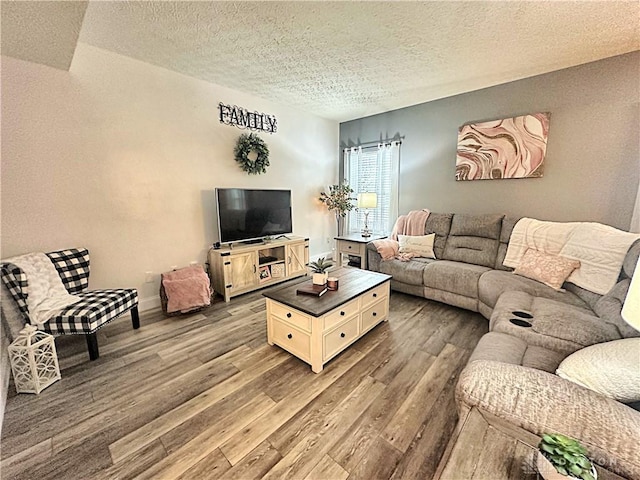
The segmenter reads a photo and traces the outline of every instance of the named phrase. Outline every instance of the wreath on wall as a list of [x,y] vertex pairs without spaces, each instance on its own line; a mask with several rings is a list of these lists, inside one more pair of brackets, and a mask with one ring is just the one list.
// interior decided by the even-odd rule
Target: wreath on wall
[[254,133],[240,135],[234,150],[235,159],[243,170],[249,174],[261,174],[266,172],[266,167],[270,166],[269,159],[269,151],[265,142]]

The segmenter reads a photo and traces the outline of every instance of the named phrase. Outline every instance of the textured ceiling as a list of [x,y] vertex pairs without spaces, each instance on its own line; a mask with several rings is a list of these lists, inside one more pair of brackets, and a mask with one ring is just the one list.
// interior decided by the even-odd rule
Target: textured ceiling
[[2,54],[25,60],[43,64],[59,69],[68,70],[71,65],[88,0],[82,1],[54,2],[50,1],[26,1],[22,2],[8,1],[1,1],[1,42]]
[[[155,1],[133,2],[90,1],[82,25],[80,41],[188,75],[308,111],[327,118],[343,121],[511,81],[640,49],[640,1],[620,1],[561,2],[550,1],[454,2],[257,2]],[[5,23],[3,10],[3,44]]]

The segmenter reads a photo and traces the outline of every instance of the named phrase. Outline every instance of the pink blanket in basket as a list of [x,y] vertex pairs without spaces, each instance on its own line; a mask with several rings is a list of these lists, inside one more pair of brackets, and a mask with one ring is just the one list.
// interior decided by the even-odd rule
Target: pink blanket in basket
[[196,308],[210,305],[211,294],[209,279],[201,265],[194,265],[162,274],[162,282],[168,299],[167,308],[167,313],[171,313],[179,311],[183,312],[187,312]]

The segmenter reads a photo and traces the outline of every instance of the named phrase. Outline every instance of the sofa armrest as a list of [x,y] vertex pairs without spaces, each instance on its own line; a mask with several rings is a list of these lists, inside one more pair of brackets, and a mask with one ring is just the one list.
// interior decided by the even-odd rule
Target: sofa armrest
[[378,252],[373,242],[368,242],[366,246],[367,264],[367,269],[376,272],[380,272],[380,263],[382,259],[381,255]]
[[558,432],[578,439],[585,447],[595,462],[612,471],[629,478],[640,478],[640,445],[637,440],[640,433],[640,413],[625,405],[549,373],[534,369],[500,362],[480,360],[469,364],[463,371],[456,388],[456,398],[462,419],[473,406],[537,435],[547,432]]

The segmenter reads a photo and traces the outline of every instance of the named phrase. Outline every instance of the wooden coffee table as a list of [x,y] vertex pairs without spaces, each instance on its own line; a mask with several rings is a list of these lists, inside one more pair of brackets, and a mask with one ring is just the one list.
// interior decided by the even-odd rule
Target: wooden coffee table
[[277,345],[311,365],[313,372],[318,373],[323,370],[323,365],[388,317],[390,285],[391,276],[353,268],[341,268],[329,274],[339,279],[339,290],[329,291],[320,297],[296,294],[296,290],[303,284],[290,285],[263,293],[266,298],[268,343]]

